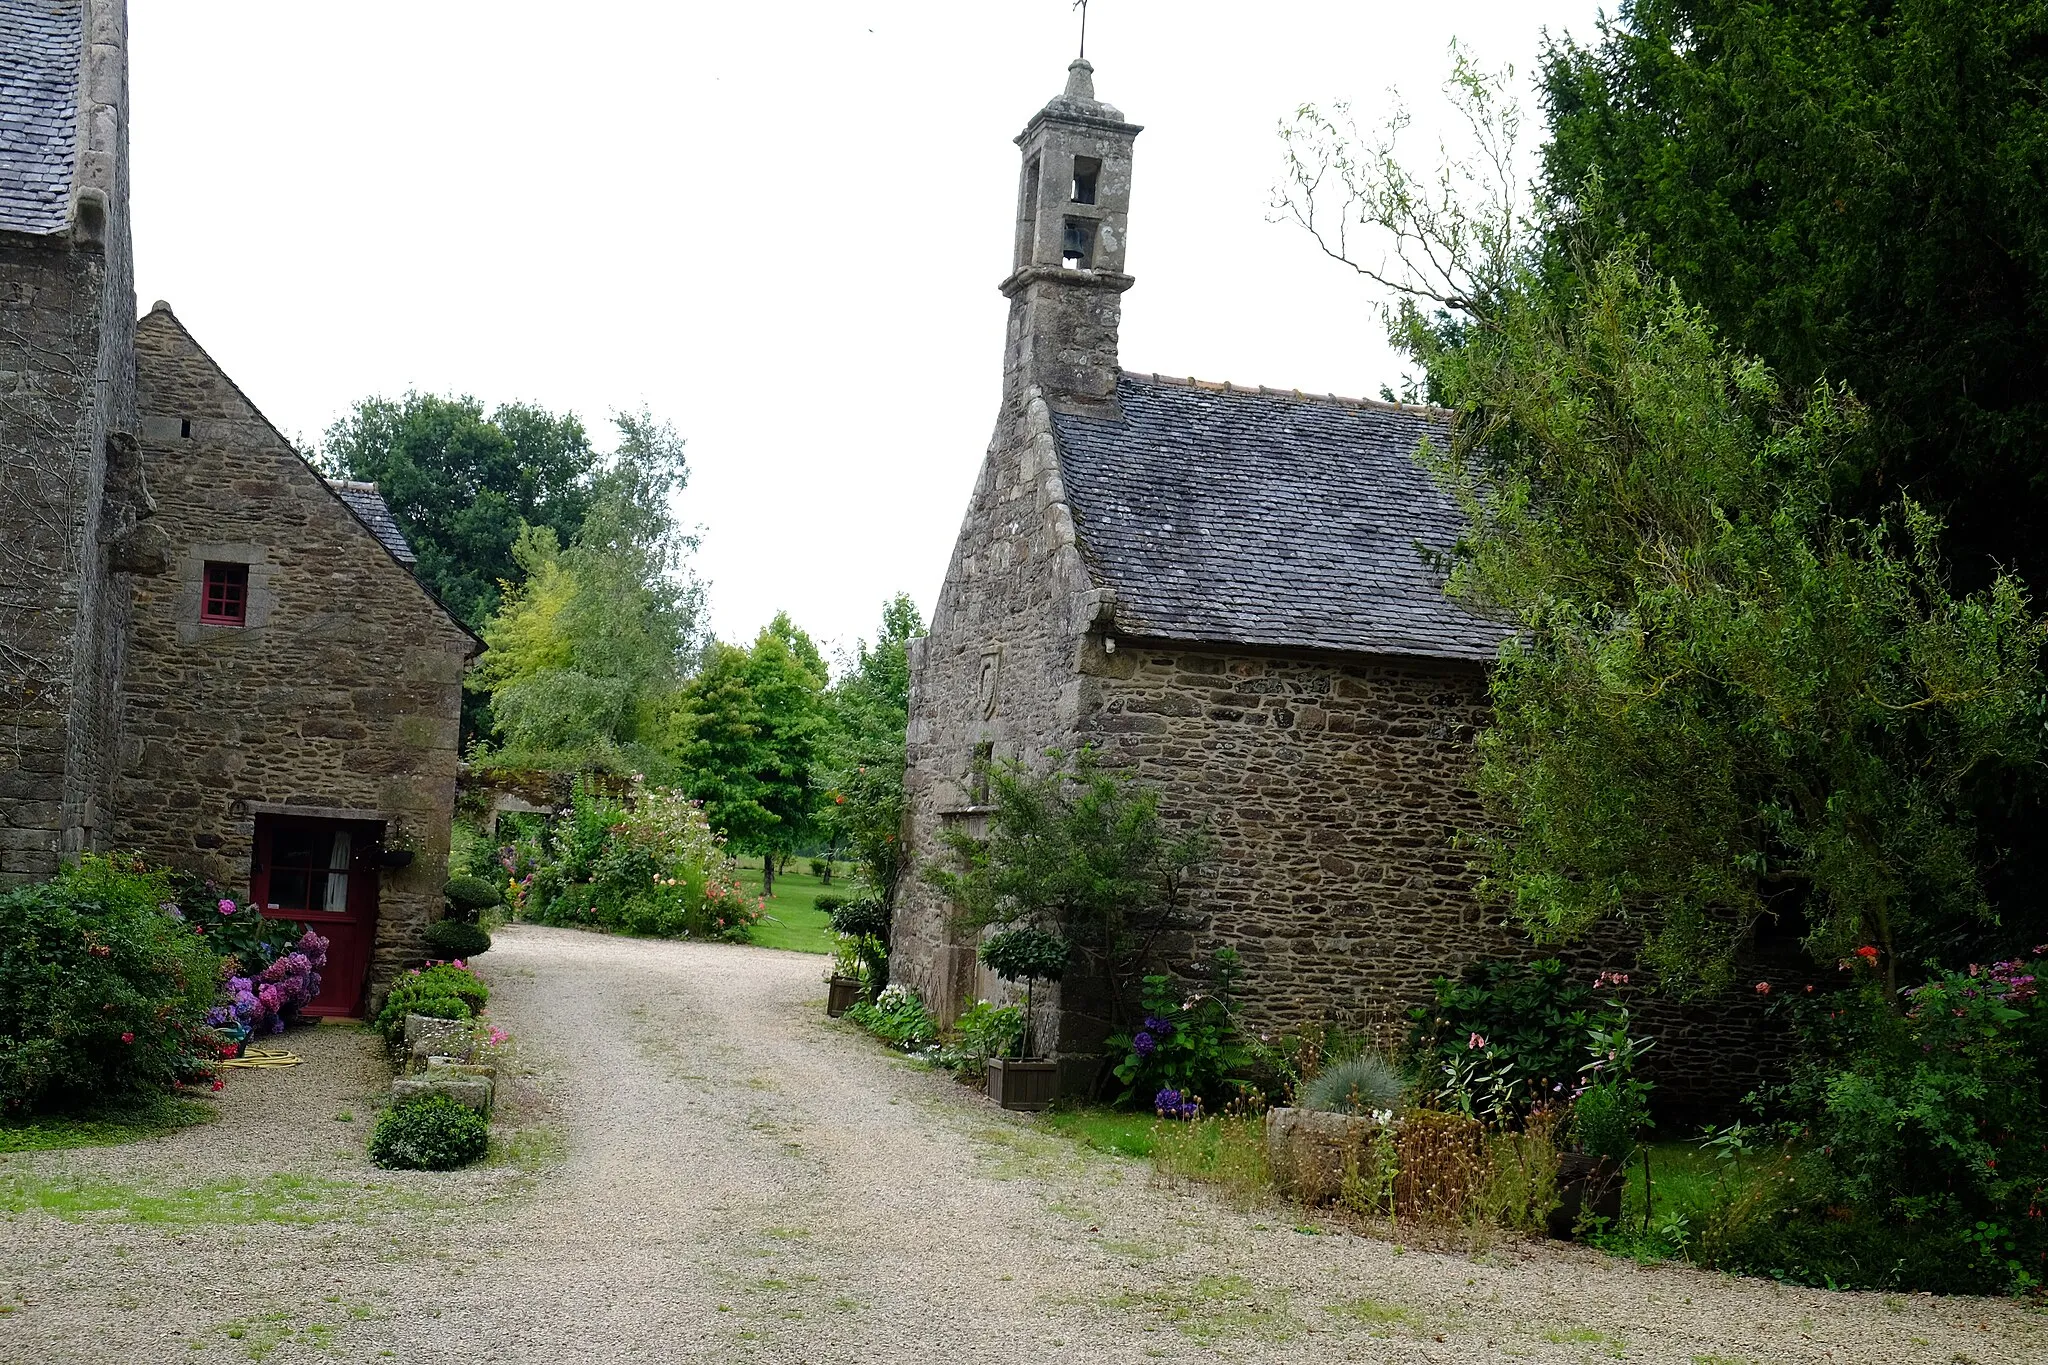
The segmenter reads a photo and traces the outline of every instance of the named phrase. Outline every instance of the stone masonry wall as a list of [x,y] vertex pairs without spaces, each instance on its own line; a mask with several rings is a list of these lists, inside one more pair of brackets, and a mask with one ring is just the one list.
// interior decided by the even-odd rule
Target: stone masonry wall
[[[1632,963],[1632,951],[1618,935],[1561,951],[1537,948],[1477,894],[1472,850],[1454,846],[1454,836],[1479,830],[1484,816],[1471,782],[1474,738],[1489,716],[1484,672],[1471,665],[1132,647],[1111,656],[1092,651],[1079,736],[1160,793],[1163,814],[1175,825],[1204,827],[1215,841],[1215,859],[1196,906],[1206,923],[1188,946],[1192,956],[1231,946],[1245,962],[1241,996],[1248,1024],[1266,1031],[1324,1022],[1388,1039],[1406,1033],[1405,1011],[1432,998],[1432,982],[1482,958],[1558,955],[1585,978]],[[1638,1005],[1641,1027],[1661,1041],[1648,1066],[1666,1116],[1706,1114],[1770,1077],[1775,1046],[1754,1000],[1726,1000],[1685,1008],[1655,997]]]
[[62,240],[0,235],[0,689],[0,887],[53,874],[65,844],[73,711],[81,666],[78,639],[95,633],[81,615],[101,600],[87,537],[96,520],[98,428],[95,398],[101,346],[101,296],[106,287],[106,258]]
[[[248,802],[377,811],[387,818],[387,837],[409,837],[419,854],[409,868],[383,873],[371,990],[424,955],[422,932],[440,911],[455,791],[461,678],[474,642],[359,522],[168,313],[159,307],[138,328],[145,461],[172,556],[168,573],[138,582],[125,683],[124,759],[119,791],[120,845],[242,888],[248,886],[254,825]],[[250,595],[247,626],[204,625],[199,621],[204,562],[210,559],[249,563]]]
[[1321,1020],[1363,1030],[1380,1014],[1428,998],[1430,981],[1472,959],[1513,952],[1515,940],[1477,901],[1469,854],[1452,847],[1453,835],[1473,824],[1479,805],[1470,784],[1473,739],[1487,712],[1484,674],[1476,667],[1128,647],[1108,658],[1105,674],[1090,679],[1091,705],[1080,731],[1104,756],[1159,792],[1163,813],[1174,825],[1203,827],[1214,841],[1214,862],[1198,905],[1207,923],[1199,938],[1202,952],[1229,945],[1244,958],[1247,1017],[1261,1028],[1286,1028]]
[[994,759],[1033,762],[1072,735],[1079,698],[1076,611],[1086,612],[1090,582],[1074,547],[1073,527],[1055,460],[1048,410],[1037,389],[1030,388],[1005,412],[977,483],[927,636],[913,644],[906,780],[905,869],[898,886],[891,976],[914,987],[941,1017],[950,1018],[970,995],[989,993],[978,977],[971,944],[948,930],[949,908],[921,878],[920,868],[944,857],[941,830],[956,822],[981,830],[972,778],[978,748]]
[[132,270],[128,212],[126,10],[113,0],[88,0],[78,112],[80,141],[71,227],[47,236],[0,232],[0,888],[49,876],[64,856],[101,845],[111,797],[126,581],[110,569],[106,545],[146,514],[146,490],[118,474],[109,492],[109,457],[121,461],[135,427]]

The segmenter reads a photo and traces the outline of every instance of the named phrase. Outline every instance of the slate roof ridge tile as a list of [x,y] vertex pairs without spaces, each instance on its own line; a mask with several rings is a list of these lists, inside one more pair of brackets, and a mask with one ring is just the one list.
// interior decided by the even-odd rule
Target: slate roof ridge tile
[[1149,372],[1122,370],[1121,376],[1134,382],[1225,393],[1232,393],[1335,406],[1356,410],[1383,411],[1422,416],[1430,419],[1449,421],[1455,419],[1455,410],[1435,405],[1350,397],[1330,393],[1316,394],[1296,388],[1284,389],[1263,385],[1240,385],[1228,380],[1214,381]]

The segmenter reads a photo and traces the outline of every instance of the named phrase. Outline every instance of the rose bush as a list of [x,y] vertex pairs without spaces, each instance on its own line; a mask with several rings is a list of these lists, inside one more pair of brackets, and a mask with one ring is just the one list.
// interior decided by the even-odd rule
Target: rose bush
[[136,864],[89,855],[51,881],[15,889],[0,897],[0,1109],[13,1112],[81,1104],[164,1088],[202,1074],[219,1053],[220,1039],[205,1023],[222,980],[223,959],[175,913],[167,879]]

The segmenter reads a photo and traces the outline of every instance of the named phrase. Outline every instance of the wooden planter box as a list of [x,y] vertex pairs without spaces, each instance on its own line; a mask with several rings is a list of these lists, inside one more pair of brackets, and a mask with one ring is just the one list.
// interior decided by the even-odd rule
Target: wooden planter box
[[861,984],[859,979],[835,976],[829,979],[827,1010],[828,1017],[835,1018],[841,1017],[859,998]]
[[1032,1111],[1046,1109],[1058,1095],[1058,1063],[1048,1060],[1014,1060],[997,1058],[989,1061],[987,1075],[987,1094],[1004,1109]]
[[1624,1180],[1619,1170],[1606,1160],[1579,1153],[1566,1153],[1561,1157],[1557,1180],[1558,1205],[1548,1215],[1547,1230],[1554,1239],[1567,1240],[1572,1238],[1582,1214],[1607,1218],[1610,1230],[1620,1220]]

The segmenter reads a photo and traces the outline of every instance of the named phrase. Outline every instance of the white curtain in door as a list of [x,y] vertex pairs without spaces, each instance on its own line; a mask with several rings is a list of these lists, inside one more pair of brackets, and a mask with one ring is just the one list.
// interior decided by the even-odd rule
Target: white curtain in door
[[333,913],[347,910],[348,876],[352,842],[351,832],[344,829],[334,833],[323,908]]

